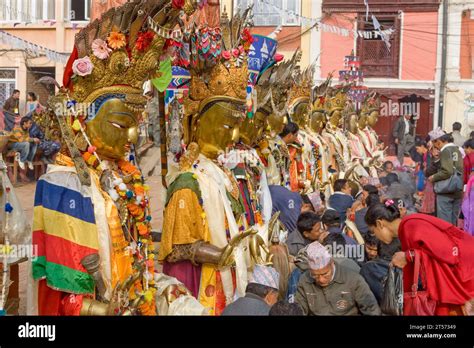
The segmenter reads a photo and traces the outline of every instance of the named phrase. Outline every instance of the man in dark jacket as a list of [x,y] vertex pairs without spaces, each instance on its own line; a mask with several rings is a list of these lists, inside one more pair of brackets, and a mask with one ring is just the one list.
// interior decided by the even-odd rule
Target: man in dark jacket
[[[430,132],[431,141],[432,140],[435,147],[440,150],[440,169],[433,175],[427,179],[434,184],[436,190],[436,183],[448,179],[454,175],[460,175],[462,181],[463,167],[463,159],[458,146],[452,143],[453,139],[450,134],[445,134],[442,130],[438,129]],[[462,186],[460,189],[452,193],[436,194],[437,217],[451,223],[451,224],[456,225],[460,210],[463,194]]]
[[344,224],[346,219],[347,210],[352,207],[353,203],[354,203],[354,199],[351,194],[352,189],[347,180],[343,179],[337,179],[334,184],[334,194],[330,196],[328,203],[330,208],[336,210],[339,214],[341,223]]
[[303,308],[305,315],[335,315],[339,316],[348,315],[380,315],[381,312],[376,299],[363,278],[357,273],[335,263],[327,249],[318,242],[314,242],[307,247],[308,263],[310,269],[302,275],[298,285],[298,289],[295,298],[296,302]]
[[14,90],[12,94],[5,102],[3,106],[4,121],[5,125],[5,130],[12,131],[15,126],[15,120],[18,115],[19,117],[19,108],[20,90]]
[[395,124],[392,134],[395,142],[397,145],[397,157],[399,162],[401,166],[403,166],[405,154],[408,153],[414,144],[414,125],[411,121],[412,115],[406,115],[399,118]]
[[313,212],[309,211],[310,212],[305,212],[300,215],[297,222],[297,230],[290,234],[289,235],[286,242],[288,249],[289,254],[295,256],[298,254],[299,250],[303,248],[307,245],[319,239],[323,231],[321,221],[321,215],[317,214]]
[[15,115],[19,115],[19,107],[20,91],[18,90],[14,90],[12,94],[5,102],[3,106],[3,111],[6,111]]
[[270,309],[278,300],[279,282],[279,273],[273,268],[259,265],[255,265],[254,271],[246,289],[246,295],[238,299],[234,302],[228,305],[224,310],[222,314],[224,316],[268,316]]

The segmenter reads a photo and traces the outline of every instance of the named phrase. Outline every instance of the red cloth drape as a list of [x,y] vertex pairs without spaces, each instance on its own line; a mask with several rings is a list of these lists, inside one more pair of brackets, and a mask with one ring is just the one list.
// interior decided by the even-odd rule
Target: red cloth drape
[[76,47],[75,46],[70,57],[65,67],[63,78],[63,86],[72,90],[72,83],[71,78],[73,74],[73,70],[72,67],[74,62],[78,57],[78,52]]
[[61,315],[62,311],[62,300],[65,294],[64,292],[58,291],[48,287],[45,279],[39,281],[38,286],[38,315],[43,316],[57,316]]

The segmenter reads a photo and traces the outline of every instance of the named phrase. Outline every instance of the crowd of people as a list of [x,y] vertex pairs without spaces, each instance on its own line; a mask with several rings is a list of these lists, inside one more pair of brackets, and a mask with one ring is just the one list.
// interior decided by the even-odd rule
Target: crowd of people
[[[409,170],[405,167],[395,167],[392,161],[384,162],[379,173],[379,183],[375,185],[365,184],[359,192],[353,192],[348,180],[338,178],[333,185],[333,194],[327,198],[318,191],[308,195],[302,194],[299,201],[300,213],[291,215],[285,214],[285,227],[294,229],[289,232],[286,243],[294,267],[289,278],[286,297],[278,302],[279,276],[273,267],[257,266],[244,296],[224,309],[223,315],[340,315],[380,315],[389,267],[394,266],[404,270],[403,285],[405,293],[411,292],[415,256],[420,252],[426,274],[421,281],[424,290],[429,291],[430,297],[437,300],[432,315],[459,315],[472,314],[472,302],[465,299],[474,297],[474,283],[467,274],[472,271],[472,262],[474,255],[474,240],[466,235],[473,235],[474,223],[468,214],[474,210],[473,175],[474,138],[466,139],[460,135],[460,123],[454,123],[452,133],[446,133],[440,129],[430,132],[426,139],[414,138],[412,144],[418,156],[413,156],[416,166]],[[435,191],[436,183],[448,179],[457,174],[464,184],[452,192]],[[405,148],[398,153],[403,159],[413,150],[402,137],[398,146]],[[354,230],[363,237],[363,245],[358,243],[354,237]],[[403,132],[404,117],[396,127],[401,127]],[[459,247],[459,254],[453,253]]]
[[[173,63],[171,82],[162,96],[143,90],[145,77],[154,76],[165,49],[148,24],[159,17],[144,19],[150,13],[172,13],[165,24],[173,28],[183,12],[162,2],[132,2],[109,13],[117,20],[130,21],[137,14],[136,22],[121,25],[134,31],[102,33],[100,38],[94,26],[88,26],[76,36],[75,50],[67,65],[62,88],[55,97],[70,106],[66,114],[70,122],[61,122],[64,118],[52,117],[61,127],[61,138],[67,145],[56,158],[55,166],[40,178],[36,187],[32,242],[40,254],[32,262],[29,280],[34,286],[32,314],[47,315],[115,314],[120,315],[365,315],[400,314],[399,305],[404,300],[404,315],[471,315],[474,296],[474,240],[470,218],[472,187],[472,143],[464,143],[457,124],[452,135],[436,128],[426,140],[415,137],[414,118],[407,114],[398,120],[392,134],[397,146],[398,160],[389,161],[384,145],[374,128],[380,116],[381,97],[369,92],[362,101],[354,99],[349,81],[332,81],[332,77],[317,87],[314,79],[314,64],[302,70],[298,51],[286,59],[277,52],[279,28],[267,36],[251,34],[252,8],[231,17],[219,13],[219,6],[188,7],[189,14],[216,10],[216,24],[203,23],[182,38],[187,44],[167,40],[167,54]],[[145,182],[135,145],[144,121],[151,125],[149,134],[161,149],[162,180],[166,188],[159,246],[154,245],[150,188]],[[45,139],[33,132],[34,124],[26,115],[12,129],[11,149],[20,152],[18,161],[29,168],[35,148]],[[354,77],[360,70],[360,59],[352,54],[344,58],[344,70]],[[73,100],[79,105],[92,103],[96,108],[86,117],[77,113]],[[18,113],[18,95],[7,103],[7,109]],[[408,154],[418,163],[415,168],[403,165]],[[393,279],[403,270],[402,292]],[[423,301],[424,307],[409,306],[414,301]],[[194,49],[196,42],[211,49]],[[32,100],[28,110],[37,109]],[[111,20],[107,15],[99,25]]]
[[9,132],[10,136],[7,149],[15,153],[15,159],[20,169],[20,177],[23,182],[29,182],[28,175],[28,170],[33,171],[34,169],[33,163],[36,157],[45,164],[50,164],[54,162],[55,156],[59,153],[61,146],[59,141],[47,138],[43,129],[37,124],[33,115],[41,113],[44,107],[40,103],[37,95],[33,92],[28,92],[24,111],[20,112],[20,98],[21,92],[18,90],[14,90],[11,96],[6,100],[0,113],[1,119],[2,131]]

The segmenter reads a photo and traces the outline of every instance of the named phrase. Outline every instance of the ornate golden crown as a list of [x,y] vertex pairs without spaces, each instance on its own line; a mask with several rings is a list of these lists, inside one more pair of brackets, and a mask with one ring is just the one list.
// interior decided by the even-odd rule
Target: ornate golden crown
[[327,78],[321,85],[314,87],[311,94],[311,112],[315,111],[324,112],[324,106],[326,98],[326,96],[329,92],[332,79],[332,74],[329,74]]
[[[216,62],[205,62],[204,66],[190,67],[191,78],[189,94],[185,100],[185,111],[186,115],[194,115],[206,105],[211,98],[218,96],[227,97],[245,100],[247,95],[246,90],[248,83],[249,75],[247,61],[247,54],[242,48],[242,33],[247,30],[251,22],[252,15],[250,7],[242,13],[237,12],[230,21],[225,10],[221,16],[220,25],[221,41],[215,44],[220,45],[222,51]],[[198,34],[200,30],[206,31],[210,29],[205,25],[204,27],[195,29]],[[198,55],[199,53],[191,51],[191,55]],[[192,38],[189,38],[191,45],[193,45]],[[198,62],[202,57],[195,58]]]
[[374,93],[369,94],[364,101],[361,110],[361,114],[369,114],[374,111],[379,111],[381,106],[381,100],[379,96],[378,96],[376,92],[372,92]]
[[324,97],[318,97],[311,105],[311,112],[315,111],[324,112]]
[[343,110],[345,106],[346,102],[346,94],[345,92],[341,90],[337,90],[334,95],[328,95],[325,101],[324,107],[329,117],[333,112],[337,110]]
[[311,97],[311,92],[313,85],[314,65],[311,65],[302,72],[301,71],[296,74],[293,85],[290,91],[289,100],[290,109],[294,107],[301,102],[309,102]]
[[[152,0],[133,0],[120,7],[110,9],[99,19],[94,21],[76,35],[74,51],[67,65],[64,86],[69,89],[71,98],[78,102],[85,103],[91,103],[101,96],[107,94],[119,94],[124,96],[126,105],[134,111],[139,111],[146,102],[143,96],[143,83],[152,77],[157,71],[165,42],[164,38],[156,34],[150,27],[150,21],[163,29],[171,29],[177,24],[180,11],[172,6],[171,0],[156,1]],[[189,0],[186,5],[189,10]]]
[[189,95],[185,102],[186,114],[194,114],[214,96],[225,96],[245,100],[246,96],[246,89],[248,81],[248,74],[247,63],[243,62],[238,67],[234,58],[227,67],[221,62],[214,66],[208,75],[191,74],[191,78]]

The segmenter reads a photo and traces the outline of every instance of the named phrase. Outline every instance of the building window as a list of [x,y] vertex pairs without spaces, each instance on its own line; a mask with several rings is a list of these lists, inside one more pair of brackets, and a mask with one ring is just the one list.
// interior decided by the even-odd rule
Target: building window
[[55,0],[2,0],[0,3],[0,23],[5,22],[35,23],[36,22],[46,20],[55,20]]
[[0,69],[0,106],[3,107],[3,105],[8,98],[12,95],[13,91],[16,87],[16,71],[13,69]]
[[68,14],[67,19],[68,17],[70,21],[89,21],[90,19],[91,5],[91,0],[69,0],[68,5]]
[[[235,3],[234,12],[238,9],[244,10],[250,5],[254,5],[253,9],[255,26],[276,26],[280,25],[287,26],[300,26],[300,18],[297,16],[301,15],[301,0],[266,0],[266,2],[255,0],[237,0]],[[285,10],[282,14],[279,9]]]
[[358,29],[367,32],[366,37],[358,37],[357,42],[357,53],[361,58],[361,67],[365,77],[395,78],[399,78],[399,57],[400,35],[400,23],[398,15],[378,15],[377,18],[380,23],[383,30],[392,28],[396,31],[390,37],[390,50],[376,30],[371,22],[366,22],[364,13],[358,16]]

